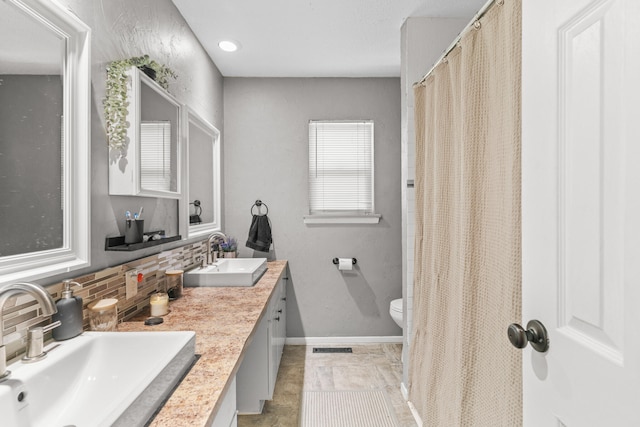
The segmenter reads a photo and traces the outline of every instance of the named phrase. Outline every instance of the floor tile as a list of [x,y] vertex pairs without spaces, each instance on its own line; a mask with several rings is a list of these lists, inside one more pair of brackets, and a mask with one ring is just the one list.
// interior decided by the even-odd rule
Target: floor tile
[[238,427],[298,427],[302,390],[316,390],[321,391],[344,390],[383,389],[387,392],[394,411],[401,427],[415,427],[416,423],[400,391],[402,372],[401,358],[402,348],[400,344],[352,345],[353,353],[313,353],[313,346],[285,346],[272,400],[265,403],[263,414],[238,416]]

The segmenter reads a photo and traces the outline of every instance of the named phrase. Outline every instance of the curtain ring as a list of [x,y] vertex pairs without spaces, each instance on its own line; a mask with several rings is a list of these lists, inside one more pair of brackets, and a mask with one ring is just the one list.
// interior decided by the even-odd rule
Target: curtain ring
[[504,0],[498,0],[497,3],[498,5],[502,6],[504,4]]
[[481,24],[479,20],[476,20],[473,25],[476,30],[479,30],[481,28]]

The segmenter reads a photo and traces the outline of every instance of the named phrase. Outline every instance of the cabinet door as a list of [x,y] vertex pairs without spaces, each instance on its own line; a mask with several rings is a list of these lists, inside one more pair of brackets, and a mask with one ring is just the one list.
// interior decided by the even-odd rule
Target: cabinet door
[[279,364],[279,342],[278,338],[280,319],[278,311],[279,309],[279,295],[280,283],[278,283],[270,301],[268,310],[269,318],[269,391],[268,400],[272,399],[273,393],[275,386]]
[[210,427],[227,427],[237,425],[236,404],[236,395],[237,391],[235,377],[226,393],[222,398],[222,402],[218,411]]
[[271,359],[269,364],[270,368],[270,394],[269,398],[271,400],[276,381],[285,341],[286,335],[286,282],[284,278],[280,278],[270,304],[271,308],[270,333],[269,332],[270,342],[270,355]]
[[280,292],[278,300],[278,316],[279,318],[277,335],[278,339],[278,356],[275,364],[279,367],[281,359],[286,339],[286,322],[287,318],[286,307],[286,291],[287,279],[283,277],[280,281]]
[[176,99],[136,68],[132,67],[128,72],[129,82],[127,89],[127,97],[129,104],[126,120],[128,122],[127,133],[128,143],[121,150],[121,160],[109,159],[109,194],[154,197],[179,199],[181,192],[181,110],[182,106]]
[[260,322],[249,347],[246,351],[244,358],[236,376],[237,384],[237,405],[238,411],[242,414],[258,414],[262,412],[262,406],[264,402],[271,394],[269,380],[269,363],[272,358],[269,345],[269,320],[266,315]]

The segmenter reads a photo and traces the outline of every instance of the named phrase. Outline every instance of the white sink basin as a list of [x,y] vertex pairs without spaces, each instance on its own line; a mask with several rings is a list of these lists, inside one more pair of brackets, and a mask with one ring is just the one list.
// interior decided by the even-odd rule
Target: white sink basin
[[184,285],[192,287],[252,286],[257,282],[267,269],[267,258],[230,258],[228,259],[221,259],[213,264],[203,268],[197,268],[184,274]]
[[10,364],[11,377],[0,384],[0,412],[3,425],[19,427],[60,426],[142,426],[150,419],[193,363],[195,351],[195,332],[85,332],[78,337],[57,343],[57,347],[50,346],[46,359],[27,365],[21,361]]

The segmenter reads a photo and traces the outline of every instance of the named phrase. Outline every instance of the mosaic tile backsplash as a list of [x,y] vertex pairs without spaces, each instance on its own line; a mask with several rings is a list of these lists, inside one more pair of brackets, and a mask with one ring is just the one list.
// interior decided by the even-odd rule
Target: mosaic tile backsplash
[[[165,270],[180,269],[186,270],[194,266],[205,252],[206,240],[180,247],[102,270],[94,273],[70,279],[82,285],[73,287],[74,294],[83,298],[83,328],[88,331],[89,325],[87,305],[93,301],[105,298],[118,298],[118,323],[134,316],[148,306],[150,296],[157,291],[166,289]],[[24,353],[27,330],[34,326],[44,326],[50,322],[50,317],[39,317],[40,305],[29,295],[21,295],[8,300],[4,311],[5,343],[7,343],[7,359],[10,360]],[[130,299],[126,299],[125,273],[132,269],[137,270],[145,276],[137,287],[137,294]],[[63,287],[62,282],[45,287],[56,301],[60,298]],[[45,338],[51,338],[51,331]]]

